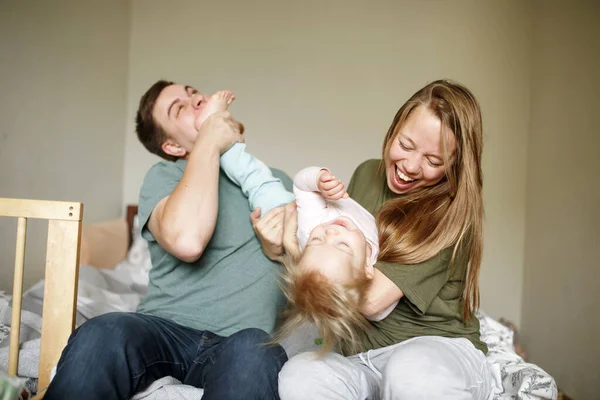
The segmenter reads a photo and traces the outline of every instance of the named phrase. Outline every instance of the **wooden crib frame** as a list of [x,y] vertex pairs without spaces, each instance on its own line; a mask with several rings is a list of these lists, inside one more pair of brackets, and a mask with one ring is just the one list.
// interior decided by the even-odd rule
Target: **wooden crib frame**
[[51,370],[57,363],[70,335],[75,328],[75,319],[83,211],[83,204],[75,202],[52,201],[0,198],[0,217],[17,217],[17,229],[10,340],[8,374],[16,377],[18,369],[19,340],[23,285],[24,262],[26,241],[27,222],[29,218],[48,220],[48,227],[42,324],[38,384],[38,395],[33,399],[41,399],[50,381]]

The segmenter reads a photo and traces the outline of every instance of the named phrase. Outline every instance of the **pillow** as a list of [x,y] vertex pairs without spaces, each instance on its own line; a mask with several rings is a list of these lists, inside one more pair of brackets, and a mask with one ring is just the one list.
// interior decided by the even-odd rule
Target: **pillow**
[[87,265],[102,269],[112,269],[122,260],[127,256],[128,236],[128,229],[126,220],[122,218],[117,219],[90,225],[83,224],[81,238],[80,265]]
[[116,267],[117,270],[125,272],[130,275],[134,282],[140,285],[148,287],[148,276],[151,266],[151,260],[147,242],[141,235],[141,231],[139,225],[139,220],[136,214],[133,220],[132,232],[132,243],[126,256]]

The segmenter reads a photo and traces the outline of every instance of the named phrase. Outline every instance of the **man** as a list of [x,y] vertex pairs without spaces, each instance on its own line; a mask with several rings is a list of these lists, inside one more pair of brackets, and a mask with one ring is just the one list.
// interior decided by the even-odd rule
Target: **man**
[[[216,113],[203,122],[198,118],[211,99],[190,87],[159,80],[142,96],[136,120],[138,138],[149,151],[165,159],[149,169],[141,189],[138,216],[143,236],[148,242],[152,263],[148,295],[143,300],[136,313],[111,313],[90,320],[75,331],[61,357],[56,375],[46,394],[46,399],[127,399],[164,376],[172,376],[184,383],[204,389],[203,400],[252,399],[278,399],[277,374],[288,357],[281,346],[266,346],[284,301],[277,284],[278,264],[266,258],[251,225],[248,201],[239,187],[228,179],[219,167],[220,156],[235,143],[243,141],[242,126],[227,112]],[[281,222],[283,209],[279,208],[261,218],[261,224]],[[281,172],[274,169],[274,173],[290,190],[292,181]]]

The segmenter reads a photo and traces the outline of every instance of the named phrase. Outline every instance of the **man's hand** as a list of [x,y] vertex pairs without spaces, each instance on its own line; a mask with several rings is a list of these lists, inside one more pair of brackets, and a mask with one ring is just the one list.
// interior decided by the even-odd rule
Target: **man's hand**
[[241,124],[232,117],[229,111],[222,111],[214,114],[208,117],[202,124],[199,129],[195,147],[200,146],[199,142],[205,145],[207,142],[214,146],[221,155],[230,148],[235,143],[244,141],[243,131],[244,131],[243,125]]
[[284,216],[285,208],[283,207],[278,207],[271,210],[261,218],[261,212],[260,208],[255,209],[250,215],[252,225],[261,244],[263,251],[267,257],[273,261],[279,262],[284,254],[283,241]]
[[344,183],[331,174],[328,170],[322,170],[318,176],[317,183],[317,187],[324,198],[328,200],[338,200],[342,198],[346,198],[349,196],[345,190]]
[[300,255],[300,249],[297,237],[298,223],[296,201],[285,205],[284,219],[283,246],[286,253],[290,255],[297,262]]

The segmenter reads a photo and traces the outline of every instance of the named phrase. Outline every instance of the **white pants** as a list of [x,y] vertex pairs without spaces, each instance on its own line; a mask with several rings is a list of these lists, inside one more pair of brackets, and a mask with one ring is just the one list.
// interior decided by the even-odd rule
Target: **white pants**
[[417,337],[398,344],[347,357],[332,352],[317,360],[315,353],[302,353],[289,360],[284,366],[279,375],[279,393],[282,400],[380,400],[396,400],[436,399],[453,400],[464,399],[485,400],[491,397],[493,384],[492,377],[484,354],[475,348],[469,340],[463,338],[455,339],[440,337]]

